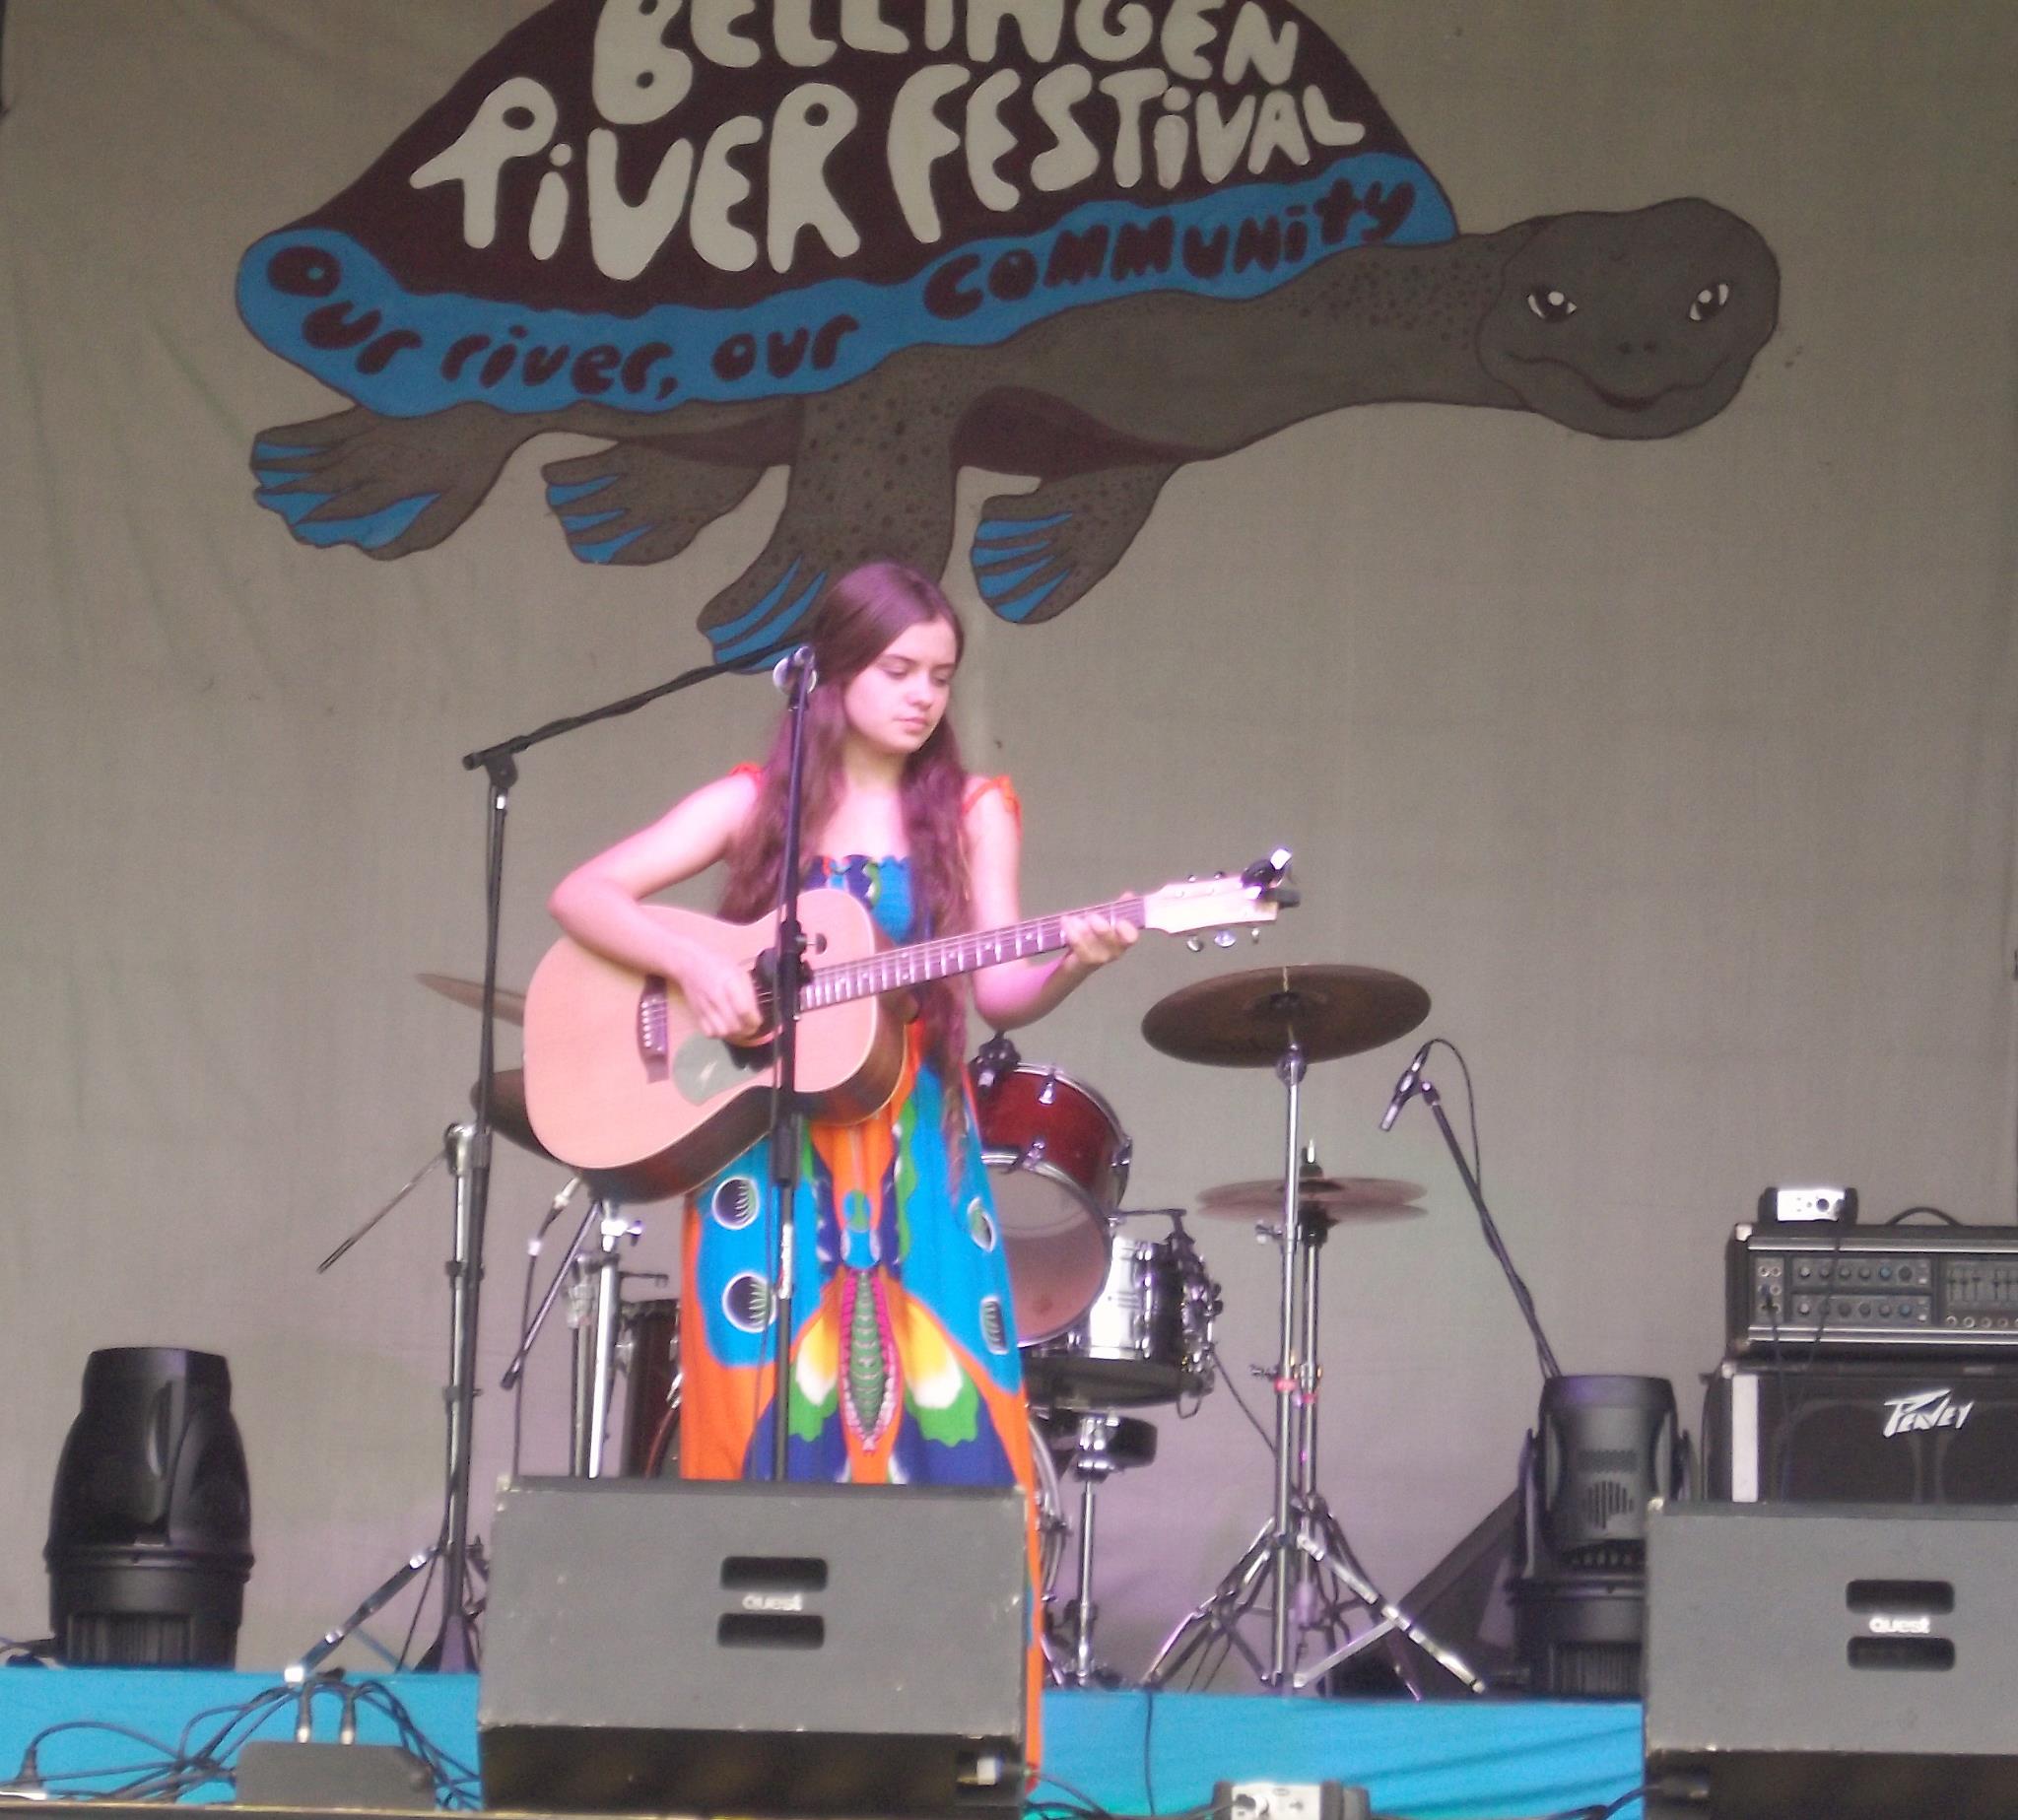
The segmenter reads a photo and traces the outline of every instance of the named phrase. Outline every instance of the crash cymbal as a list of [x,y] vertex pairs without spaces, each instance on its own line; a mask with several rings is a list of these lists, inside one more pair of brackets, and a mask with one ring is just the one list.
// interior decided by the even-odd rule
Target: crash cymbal
[[[493,1079],[492,1125],[498,1135],[547,1160],[558,1162],[534,1134],[528,1114],[523,1068],[500,1068],[495,1070]],[[478,1098],[477,1089],[473,1087],[470,1094],[471,1106],[475,1107]]]
[[1427,990],[1405,977],[1375,968],[1343,965],[1301,965],[1248,971],[1193,983],[1164,997],[1145,1016],[1141,1031],[1151,1045],[1179,1059],[1225,1066],[1268,1066],[1281,1058],[1293,1036],[1308,1063],[1374,1049],[1410,1032],[1428,1015],[1431,1001]]
[[[429,989],[460,1005],[481,1011],[483,990],[481,981],[431,973],[418,973],[414,978]],[[501,987],[496,992],[496,1015],[499,1021],[515,1025],[523,1025],[525,1012],[525,994]]]
[[[1300,1202],[1306,1208],[1317,1208],[1335,1219],[1372,1220],[1412,1216],[1426,1211],[1413,1203],[1426,1191],[1422,1184],[1392,1180],[1307,1175],[1300,1183]],[[1217,1217],[1249,1218],[1281,1213],[1283,1205],[1283,1183],[1278,1178],[1222,1183],[1204,1190],[1198,1198],[1198,1212]]]
[[[500,1068],[493,1075],[492,1125],[499,1136],[564,1169],[569,1168],[541,1144],[531,1127],[527,1106],[523,1068]],[[596,1196],[630,1205],[639,1205],[667,1197],[667,1189],[641,1171],[617,1170],[602,1172],[578,1171]],[[473,1087],[469,1097],[473,1108],[477,1102],[477,1089]]]

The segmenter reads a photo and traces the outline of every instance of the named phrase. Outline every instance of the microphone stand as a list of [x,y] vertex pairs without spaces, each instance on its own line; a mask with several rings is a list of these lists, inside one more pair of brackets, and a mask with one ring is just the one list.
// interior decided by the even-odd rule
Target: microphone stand
[[796,1039],[806,939],[799,918],[804,740],[807,701],[818,680],[810,647],[800,646],[785,663],[791,730],[776,947],[773,967],[775,1065],[769,1146],[776,1220],[776,1248],[774,1256],[774,1361],[770,1479],[777,1483],[788,1479],[790,1354],[794,1300],[795,1199],[799,1177],[802,1117],[796,1090]]
[[486,773],[488,809],[485,883],[485,949],[475,1118],[466,1128],[467,1202],[458,1206],[457,1261],[451,1265],[452,1334],[450,1382],[445,1394],[448,1414],[446,1514],[441,1533],[441,1627],[418,1665],[429,1670],[467,1671],[478,1666],[479,1654],[472,1608],[469,1528],[478,1320],[494,1126],[497,966],[501,926],[504,835],[510,791],[517,778],[516,756],[551,739],[638,709],[661,698],[724,674],[755,671],[799,646],[795,640],[763,652],[696,667],[650,689],[545,725],[462,757],[463,769]]
[[1529,1290],[1514,1264],[1484,1197],[1481,1184],[1471,1169],[1446,1114],[1437,1086],[1421,1072],[1431,1045],[1424,1045],[1397,1086],[1396,1093],[1380,1128],[1387,1131],[1402,1106],[1412,1097],[1422,1097],[1434,1115],[1480,1221],[1488,1247],[1507,1279],[1523,1319],[1528,1327],[1545,1382],[1562,1376],[1561,1369],[1542,1328]]

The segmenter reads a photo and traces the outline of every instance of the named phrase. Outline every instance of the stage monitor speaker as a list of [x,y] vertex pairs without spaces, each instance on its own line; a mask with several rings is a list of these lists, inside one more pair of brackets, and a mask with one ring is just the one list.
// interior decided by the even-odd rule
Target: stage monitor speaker
[[948,1815],[966,1810],[1019,1810],[1024,1774],[1026,1663],[1030,1621],[1024,1501],[1018,1490],[534,1478],[503,1489],[496,1517],[477,1722],[486,1806],[670,1813]]
[[1898,1820],[1907,1815],[1956,1820],[2007,1820],[2018,1811],[2018,1738],[2009,1721],[2010,1689],[2018,1685],[2018,1513],[2000,1509],[1846,1510],[1788,1505],[1657,1505],[1649,1520],[1645,1739],[1651,1820]]
[[1712,1381],[1705,1428],[1709,1495],[1734,1502],[1928,1505],[2018,1503],[2018,1361],[1987,1363],[1939,1359],[1818,1364],[1725,1363]]

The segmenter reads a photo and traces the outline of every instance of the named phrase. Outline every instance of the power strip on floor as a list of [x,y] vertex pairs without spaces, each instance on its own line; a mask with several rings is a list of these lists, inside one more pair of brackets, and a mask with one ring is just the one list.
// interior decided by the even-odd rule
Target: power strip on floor
[[1214,1786],[1213,1820],[1371,1820],[1371,1803],[1367,1788],[1331,1781],[1316,1783],[1285,1783],[1261,1781],[1216,1782]]

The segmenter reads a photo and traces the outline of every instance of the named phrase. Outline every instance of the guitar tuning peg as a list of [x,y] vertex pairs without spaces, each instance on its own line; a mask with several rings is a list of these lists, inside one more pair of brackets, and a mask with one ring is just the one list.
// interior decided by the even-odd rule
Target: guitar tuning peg
[[1234,946],[1238,940],[1238,933],[1231,929],[1222,929],[1213,936],[1214,945],[1223,949]]
[[1261,938],[1261,928],[1257,925],[1249,928],[1248,932],[1250,943],[1257,946]]
[[1196,953],[1202,952],[1203,945],[1203,939],[1195,934],[1186,938],[1185,945],[1191,952]]

